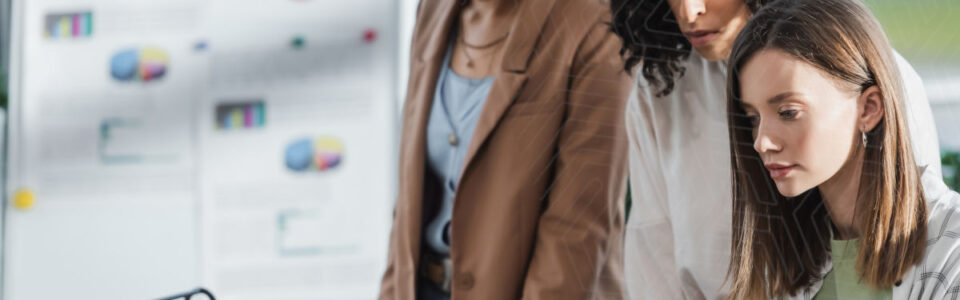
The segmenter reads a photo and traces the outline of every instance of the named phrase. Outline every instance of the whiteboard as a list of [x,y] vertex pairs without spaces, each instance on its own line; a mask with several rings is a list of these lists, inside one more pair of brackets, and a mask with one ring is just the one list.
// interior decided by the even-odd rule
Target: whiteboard
[[224,299],[374,299],[384,266],[396,171],[399,22],[398,3],[388,0],[329,1],[325,0],[13,0],[9,150],[4,214],[3,299],[151,299],[203,286]]

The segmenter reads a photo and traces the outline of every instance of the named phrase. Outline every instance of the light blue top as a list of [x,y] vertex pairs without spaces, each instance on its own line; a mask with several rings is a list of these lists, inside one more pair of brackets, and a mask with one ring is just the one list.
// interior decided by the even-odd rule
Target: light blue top
[[426,200],[441,200],[438,213],[424,227],[424,240],[431,249],[440,254],[449,254],[449,228],[452,212],[454,196],[474,130],[493,82],[493,77],[475,79],[458,76],[450,67],[450,59],[453,46],[448,48],[438,80],[427,128],[427,155],[428,168],[440,181],[443,187],[442,199],[424,199]]

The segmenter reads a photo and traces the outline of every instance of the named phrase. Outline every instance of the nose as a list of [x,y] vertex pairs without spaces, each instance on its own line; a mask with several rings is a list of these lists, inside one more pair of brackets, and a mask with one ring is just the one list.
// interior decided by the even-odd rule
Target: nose
[[695,23],[698,17],[706,12],[705,7],[704,0],[680,0],[680,9],[678,10],[681,15],[677,17],[678,21],[689,23]]
[[756,130],[756,134],[754,144],[754,148],[757,153],[762,154],[769,152],[775,152],[781,150],[781,146],[773,140],[771,136],[767,133],[768,131],[762,129],[762,127],[758,127]]

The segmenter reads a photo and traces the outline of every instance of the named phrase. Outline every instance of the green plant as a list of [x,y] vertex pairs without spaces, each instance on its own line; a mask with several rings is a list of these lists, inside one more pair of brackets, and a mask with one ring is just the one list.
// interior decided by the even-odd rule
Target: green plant
[[[6,87],[7,85],[6,74],[0,73],[0,108],[6,109],[8,104],[7,88]],[[0,66],[0,70],[4,70],[3,66]]]
[[945,151],[942,156],[942,161],[941,161],[943,170],[944,182],[948,185],[954,190],[960,190],[960,153],[952,151]]

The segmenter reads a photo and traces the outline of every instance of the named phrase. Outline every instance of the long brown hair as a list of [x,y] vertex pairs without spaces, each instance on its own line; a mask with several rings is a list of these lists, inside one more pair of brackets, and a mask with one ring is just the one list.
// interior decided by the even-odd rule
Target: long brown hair
[[733,219],[732,254],[728,272],[732,299],[753,299],[792,295],[820,279],[828,259],[832,225],[818,190],[813,189],[797,197],[787,198],[779,194],[774,183],[764,169],[762,160],[753,147],[753,126],[741,107],[739,71],[754,54],[765,49],[780,50],[829,74],[841,85],[860,92],[871,86],[879,87],[883,100],[883,119],[867,136],[868,143],[860,151],[865,151],[857,202],[855,222],[861,234],[856,266],[862,281],[876,288],[889,288],[913,266],[922,260],[926,245],[926,204],[910,145],[903,109],[904,93],[892,50],[878,22],[864,5],[856,0],[778,0],[760,9],[737,38],[729,62],[730,68],[727,91],[733,174]]

